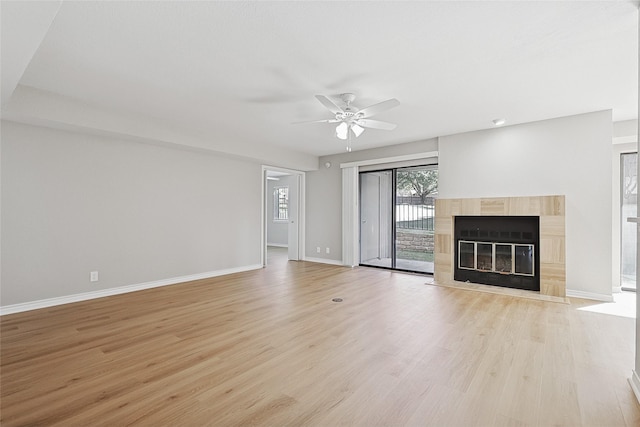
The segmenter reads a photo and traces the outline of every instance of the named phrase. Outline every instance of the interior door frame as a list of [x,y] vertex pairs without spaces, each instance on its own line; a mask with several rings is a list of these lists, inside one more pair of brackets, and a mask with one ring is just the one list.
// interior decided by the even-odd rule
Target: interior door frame
[[269,197],[267,185],[267,171],[283,172],[298,177],[298,195],[296,207],[297,207],[297,218],[292,219],[297,223],[297,234],[298,260],[304,260],[306,255],[305,252],[305,188],[305,172],[297,170],[290,169],[267,165],[262,165],[262,170],[261,177],[262,182],[261,201],[261,263],[264,268],[267,264],[267,243],[268,197]]

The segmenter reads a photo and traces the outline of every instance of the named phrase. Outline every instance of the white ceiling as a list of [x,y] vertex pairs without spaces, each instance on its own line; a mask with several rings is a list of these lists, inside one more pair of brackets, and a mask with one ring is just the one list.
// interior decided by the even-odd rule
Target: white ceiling
[[[2,1],[2,41],[3,117],[15,120],[99,129],[142,137],[153,137],[152,126],[170,127],[166,141],[188,145],[194,140],[180,135],[198,135],[199,147],[219,151],[292,150],[317,156],[343,152],[344,142],[336,139],[330,124],[291,125],[292,122],[328,118],[332,115],[313,97],[317,94],[334,95],[350,91],[357,95],[355,106],[362,107],[394,97],[402,104],[374,118],[398,124],[394,131],[367,130],[354,143],[354,150],[396,144],[491,127],[493,119],[501,117],[513,124],[612,108],[614,122],[638,117],[638,2],[418,2],[152,2],[32,2],[27,14],[23,4]],[[58,107],[43,108],[42,99],[76,104],[81,111],[96,111],[91,120],[76,113],[64,116]],[[108,126],[96,116],[109,113]]]

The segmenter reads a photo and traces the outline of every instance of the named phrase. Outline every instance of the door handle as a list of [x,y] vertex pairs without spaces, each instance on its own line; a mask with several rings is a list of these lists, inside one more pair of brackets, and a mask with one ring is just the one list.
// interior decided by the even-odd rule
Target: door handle
[[640,218],[636,217],[628,217],[627,220],[627,222],[634,223],[640,223]]

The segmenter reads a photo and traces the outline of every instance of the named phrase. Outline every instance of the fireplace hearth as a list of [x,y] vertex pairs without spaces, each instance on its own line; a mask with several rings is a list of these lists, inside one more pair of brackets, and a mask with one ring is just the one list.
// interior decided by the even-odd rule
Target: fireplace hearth
[[540,257],[539,250],[540,220],[538,216],[454,216],[454,279],[458,281],[499,286],[536,291],[540,291]]

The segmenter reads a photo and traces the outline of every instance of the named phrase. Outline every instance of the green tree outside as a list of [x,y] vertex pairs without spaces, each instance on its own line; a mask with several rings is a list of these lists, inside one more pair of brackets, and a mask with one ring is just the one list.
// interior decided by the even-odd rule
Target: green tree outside
[[397,190],[400,195],[405,196],[417,196],[421,198],[421,203],[425,205],[427,196],[437,194],[438,182],[438,169],[430,169],[428,170],[418,170],[398,171],[397,176]]

